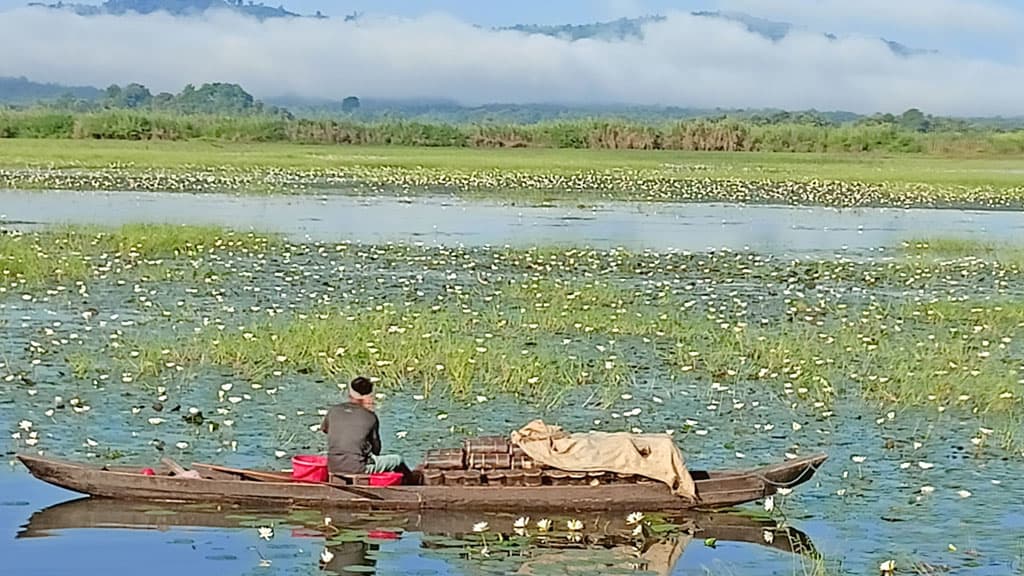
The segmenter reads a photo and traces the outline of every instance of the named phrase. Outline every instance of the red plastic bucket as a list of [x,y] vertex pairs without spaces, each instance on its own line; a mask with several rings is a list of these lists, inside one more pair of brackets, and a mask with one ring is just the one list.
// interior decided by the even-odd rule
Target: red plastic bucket
[[370,486],[375,486],[380,487],[397,485],[401,484],[403,477],[403,473],[393,472],[385,472],[381,473],[377,473],[371,474],[369,480]]
[[292,476],[294,480],[302,482],[326,482],[329,478],[327,463],[327,457],[318,455],[297,455],[292,458]]

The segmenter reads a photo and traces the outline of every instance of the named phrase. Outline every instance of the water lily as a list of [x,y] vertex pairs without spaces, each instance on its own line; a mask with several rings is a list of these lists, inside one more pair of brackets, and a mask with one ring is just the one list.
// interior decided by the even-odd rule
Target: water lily
[[765,498],[764,505],[764,510],[768,512],[772,512],[775,507],[774,498],[773,496],[769,496]]
[[328,549],[324,548],[321,553],[320,558],[320,562],[323,564],[328,564],[334,559],[335,555]]
[[31,421],[27,420],[23,420],[19,422],[18,427],[20,430],[27,431],[31,430],[33,424]]
[[537,521],[536,526],[539,531],[543,532],[547,532],[551,529],[553,524],[551,520],[544,518],[546,519],[541,519]]
[[645,517],[642,512],[631,512],[627,517],[627,524],[631,525],[640,523]]
[[774,532],[770,530],[766,529],[762,532],[762,537],[765,543],[772,544],[774,540]]
[[332,522],[332,517],[328,516],[325,516],[324,519],[324,525],[327,526],[331,526]]
[[895,560],[888,560],[880,564],[879,569],[881,573],[886,575],[894,573],[896,569]]
[[973,495],[972,494],[971,492],[965,489],[962,490],[960,490],[956,493],[962,498],[967,498]]
[[489,524],[485,521],[475,523],[472,527],[472,531],[476,533],[481,533],[485,532],[489,530]]
[[566,526],[568,530],[573,531],[578,531],[583,530],[584,526],[583,522],[577,519],[572,519],[566,522]]
[[523,529],[528,527],[530,522],[530,517],[520,517],[514,521],[513,527]]
[[274,537],[274,532],[273,527],[267,526],[262,527],[257,528],[259,538],[269,541]]

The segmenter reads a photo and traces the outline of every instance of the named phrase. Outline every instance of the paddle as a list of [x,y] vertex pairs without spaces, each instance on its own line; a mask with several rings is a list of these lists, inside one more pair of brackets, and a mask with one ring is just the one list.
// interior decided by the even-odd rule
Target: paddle
[[189,471],[185,469],[179,464],[171,458],[164,456],[161,460],[162,463],[172,470],[176,476],[180,477],[200,479],[201,478],[196,471]]
[[[255,471],[251,470],[233,468],[210,464],[192,463],[193,468],[202,468],[218,472],[231,474],[248,478],[259,481],[282,482],[286,482],[290,481],[290,477],[280,473]],[[381,500],[385,499],[381,495],[355,488],[327,482],[306,482],[312,484],[325,485],[334,488],[365,498],[373,500]]]

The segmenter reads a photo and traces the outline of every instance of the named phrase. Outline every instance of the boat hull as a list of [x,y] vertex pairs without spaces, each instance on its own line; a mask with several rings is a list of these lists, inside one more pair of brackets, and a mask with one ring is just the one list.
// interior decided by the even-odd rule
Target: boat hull
[[654,482],[592,486],[497,487],[409,486],[363,488],[357,492],[348,490],[344,485],[303,483],[287,481],[259,481],[227,478],[223,475],[208,475],[200,479],[163,475],[147,476],[134,471],[108,469],[37,456],[19,455],[19,459],[37,479],[77,492],[101,498],[170,502],[213,502],[275,507],[312,506],[347,509],[418,510],[550,510],[583,511],[621,510],[672,511],[725,508],[761,499],[774,493],[780,488],[792,488],[808,480],[827,457],[821,454],[766,467],[745,471],[693,472],[697,489],[697,501],[675,496],[664,484]]

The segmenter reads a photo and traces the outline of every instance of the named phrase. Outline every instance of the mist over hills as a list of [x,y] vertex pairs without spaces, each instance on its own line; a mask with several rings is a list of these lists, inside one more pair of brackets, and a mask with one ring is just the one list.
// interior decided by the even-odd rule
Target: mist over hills
[[[212,10],[226,10],[261,19],[301,17],[299,13],[288,10],[284,5],[272,7],[250,0],[107,0],[99,5],[59,1],[54,3],[31,2],[29,6],[40,6],[71,11],[83,16],[112,15],[122,15],[130,13],[147,14],[162,12],[177,16],[196,16]],[[667,18],[663,15],[649,15],[632,18],[621,18],[617,20],[577,24],[546,25],[522,24],[497,28],[502,30],[544,35],[571,40],[594,39],[612,41],[643,38],[645,25],[662,22]],[[693,16],[736,22],[745,26],[747,30],[773,41],[781,40],[799,28],[790,23],[761,18],[740,12],[694,11]],[[928,53],[929,51],[909,47],[897,41],[882,39],[893,53],[904,56]],[[344,16],[347,21],[356,20],[361,16],[357,13]],[[822,34],[829,39],[836,40],[836,35],[829,33]],[[328,17],[318,10],[313,17]]]
[[[0,23],[0,77],[8,77],[0,91],[0,102],[29,102],[66,96],[62,85],[79,87],[71,96],[87,100],[81,89],[137,82],[156,93],[176,91],[186,84],[229,83],[242,86],[263,101],[321,113],[352,95],[363,100],[362,114],[398,108],[443,117],[473,109],[472,117],[557,117],[617,113],[647,117],[651,110],[712,112],[741,110],[846,111],[859,115],[900,114],[913,107],[938,115],[969,117],[1021,114],[1019,95],[1024,89],[1024,64],[1012,60],[963,55],[959,47],[941,43],[941,53],[845,29],[841,36],[786,22],[726,11],[676,12],[584,24],[480,26],[443,12],[404,17],[361,13],[302,16],[290,8],[236,0],[113,0],[92,4],[52,3],[50,9],[7,6]],[[929,44],[927,37],[908,32],[918,43]],[[802,21],[791,13],[787,20]]]

